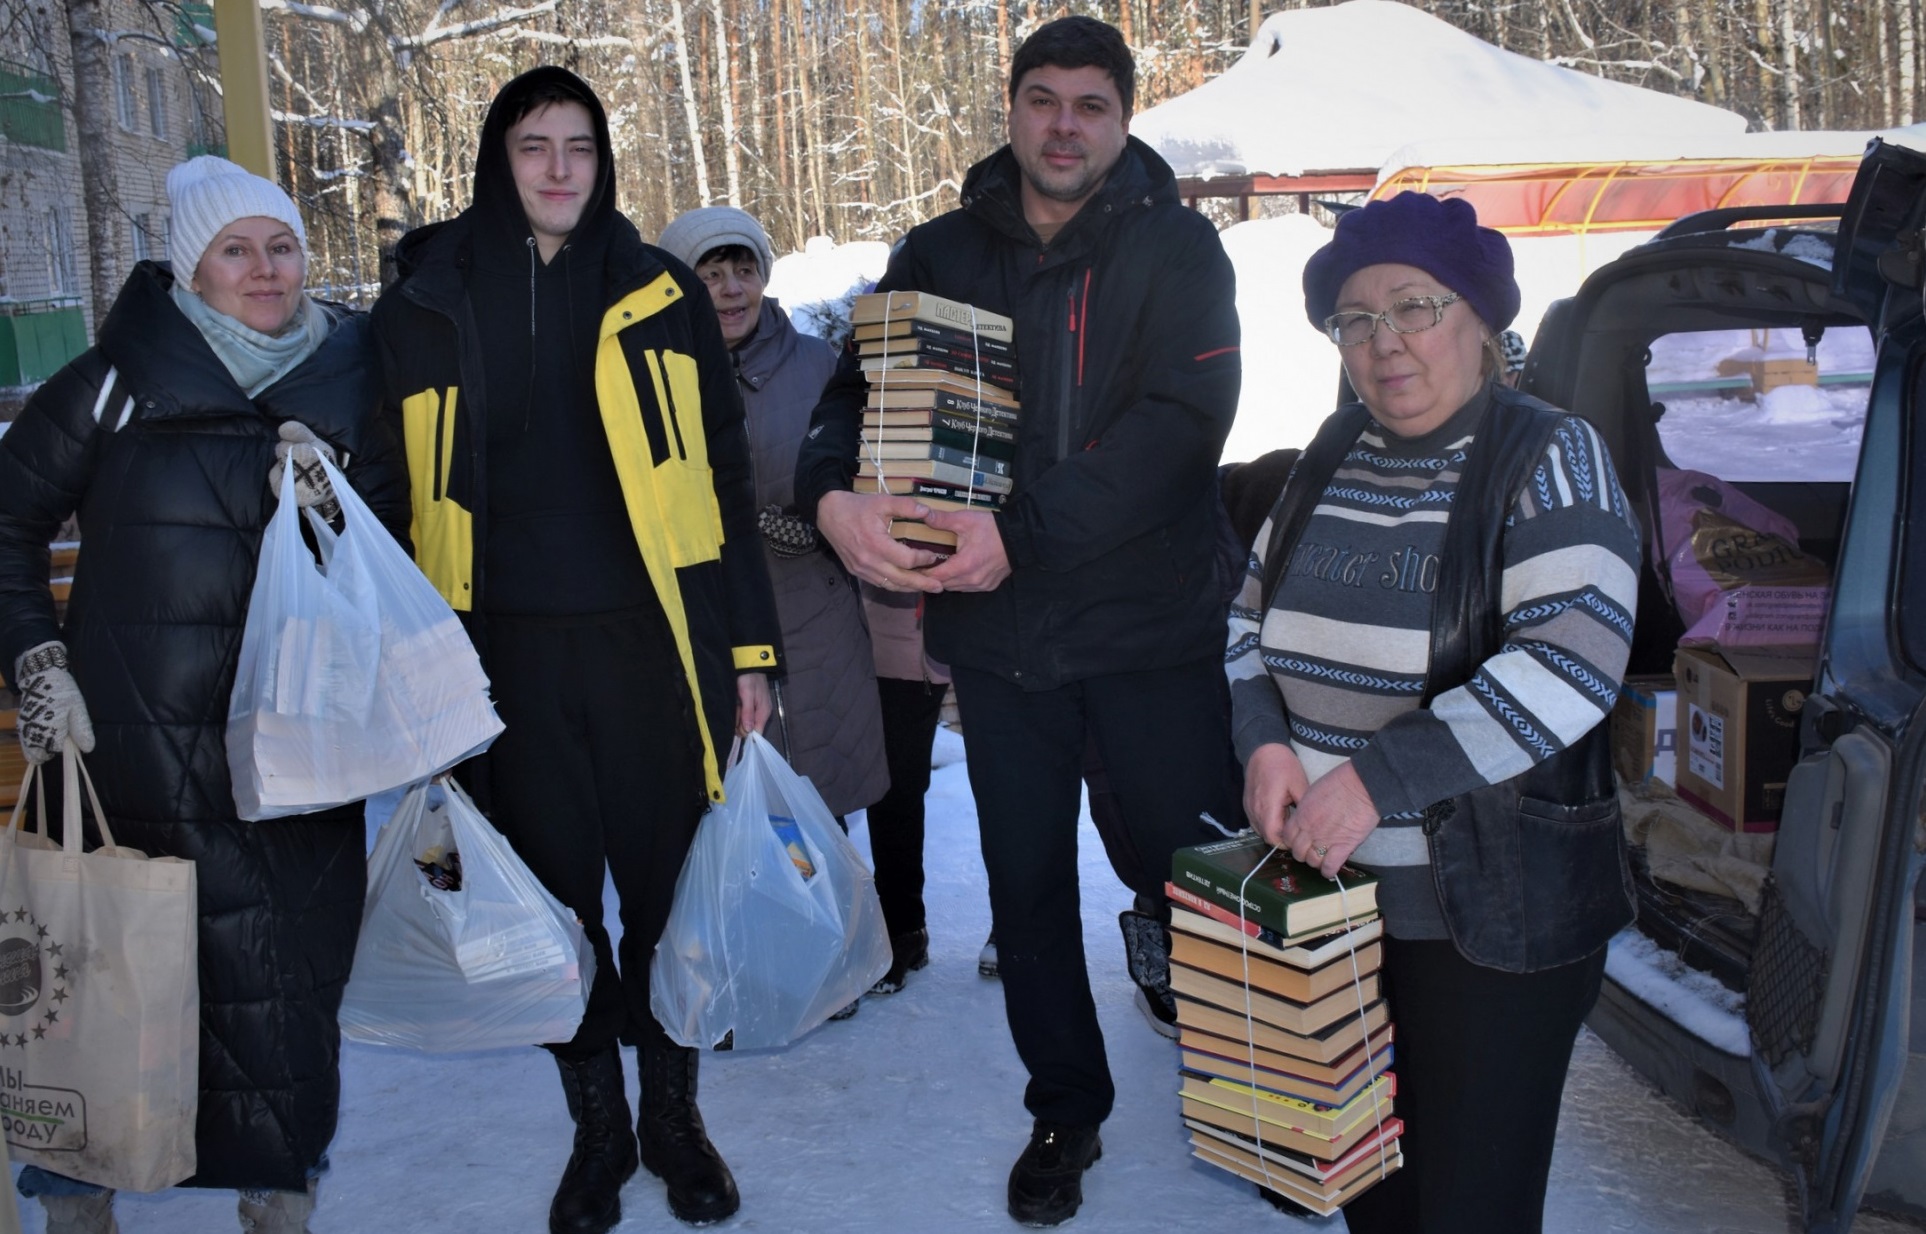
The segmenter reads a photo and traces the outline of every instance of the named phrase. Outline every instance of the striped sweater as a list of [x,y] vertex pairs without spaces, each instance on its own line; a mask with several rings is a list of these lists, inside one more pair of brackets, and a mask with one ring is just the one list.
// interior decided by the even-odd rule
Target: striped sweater
[[1432,605],[1446,524],[1467,453],[1490,398],[1481,393],[1438,429],[1419,438],[1399,438],[1370,422],[1328,484],[1285,568],[1269,612],[1256,613],[1271,525],[1260,531],[1245,583],[1231,610],[1227,654],[1239,758],[1267,743],[1290,743],[1311,782],[1350,760],[1384,819],[1354,854],[1356,863],[1380,875],[1379,897],[1390,933],[1403,938],[1447,938],[1420,825],[1425,806],[1515,776],[1578,739],[1610,711],[1629,655],[1640,549],[1636,525],[1605,448],[1589,425],[1572,416],[1562,423],[1507,518],[1502,549],[1503,647],[1464,684],[1420,707],[1429,663]]

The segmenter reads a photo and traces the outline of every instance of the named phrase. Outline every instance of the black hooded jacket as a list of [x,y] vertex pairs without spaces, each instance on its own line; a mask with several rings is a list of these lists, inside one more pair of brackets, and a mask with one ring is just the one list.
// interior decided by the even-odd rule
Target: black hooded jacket
[[[251,400],[167,293],[174,279],[166,264],[138,264],[88,350],[42,385],[0,442],[0,664],[9,675],[20,653],[47,640],[63,639],[98,738],[88,764],[120,844],[195,861],[200,915],[201,1083],[195,1186],[298,1189],[322,1159],[335,1129],[339,1089],[336,1013],[354,953],[365,883],[365,835],[359,807],[257,823],[236,821],[225,743],[228,709],[262,534],[275,505],[267,483],[280,421],[300,420],[343,455],[348,482],[394,532],[406,527],[406,482],[397,446],[383,431],[365,317],[329,307],[334,328],[315,354]],[[82,545],[64,626],[56,623],[48,582],[48,541],[77,511]]]
[[[1224,633],[1217,555],[1216,465],[1236,410],[1241,371],[1233,270],[1210,222],[1180,204],[1170,168],[1133,137],[1102,187],[1045,247],[1022,215],[1019,166],[1007,146],[970,170],[959,209],[912,230],[893,256],[877,290],[923,290],[1014,318],[1021,405],[1012,497],[996,519],[1013,573],[993,592],[932,594],[926,626],[930,654],[941,661],[995,673],[1025,688],[1046,689],[1095,675],[1173,666],[1222,653]],[[797,505],[811,518],[823,493],[852,486],[866,384],[851,346],[818,406],[798,460]]]
[[[524,554],[565,541],[567,528],[625,527],[628,534],[595,533],[593,544],[567,543],[556,560],[566,571],[599,570],[610,588],[585,592],[581,578],[564,582],[577,613],[603,611],[638,559],[651,596],[661,604],[699,714],[709,797],[721,799],[720,763],[734,722],[736,673],[776,668],[779,628],[757,533],[748,443],[730,361],[706,290],[685,266],[643,240],[614,204],[612,150],[604,111],[587,85],[565,70],[545,66],[516,78],[495,98],[481,135],[474,204],[453,220],[413,231],[396,250],[400,276],[373,311],[387,410],[406,446],[414,508],[413,536],[419,565],[467,623],[486,662],[485,614],[494,608],[493,570],[534,571]],[[597,184],[564,251],[523,285],[534,243],[507,158],[508,115],[543,83],[561,83],[582,97],[593,118],[599,158]],[[525,321],[533,327],[528,365],[489,353]],[[520,611],[543,577],[526,571],[507,581],[516,593],[500,611]],[[555,519],[547,530],[495,526],[510,514]],[[496,535],[517,536],[518,550],[505,568]],[[499,495],[490,488],[505,480],[523,487]]]

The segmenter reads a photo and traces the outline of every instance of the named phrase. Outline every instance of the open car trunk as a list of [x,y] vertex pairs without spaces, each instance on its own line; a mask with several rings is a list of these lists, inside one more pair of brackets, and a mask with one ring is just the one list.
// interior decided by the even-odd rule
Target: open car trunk
[[[1648,533],[1631,674],[1669,674],[1685,625],[1674,603],[1675,581],[1650,549],[1665,469],[1704,472],[1791,523],[1801,550],[1831,577],[1822,639],[1808,648],[1811,677],[1788,683],[1776,703],[1799,714],[1791,768],[1771,789],[1778,830],[1732,837],[1726,855],[1768,877],[1733,895],[1669,879],[1659,854],[1634,846],[1639,935],[1734,993],[1730,1032],[1677,1012],[1622,959],[1651,947],[1621,935],[1591,1027],[1638,1070],[1748,1150],[1778,1162],[1795,1177],[1806,1229],[1842,1232],[1861,1203],[1926,1218],[1926,1046],[1911,1016],[1919,968],[1917,900],[1926,836],[1926,548],[1915,529],[1926,521],[1926,345],[1920,320],[1921,228],[1926,219],[1926,154],[1876,143],[1839,216],[1765,226],[1737,211],[1691,217],[1596,273],[1574,299],[1556,304],[1537,333],[1525,388],[1592,421],[1604,435]],[[1692,742],[1681,716],[1679,764]]]

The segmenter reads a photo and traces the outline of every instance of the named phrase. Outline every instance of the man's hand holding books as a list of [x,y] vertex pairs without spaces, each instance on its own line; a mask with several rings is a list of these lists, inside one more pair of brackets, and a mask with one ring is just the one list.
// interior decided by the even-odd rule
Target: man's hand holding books
[[889,529],[893,520],[925,520],[932,512],[913,498],[839,491],[824,494],[818,505],[816,520],[818,531],[828,540],[847,569],[858,578],[890,591],[941,591],[944,585],[923,571],[941,559],[936,553],[907,546],[892,538]]

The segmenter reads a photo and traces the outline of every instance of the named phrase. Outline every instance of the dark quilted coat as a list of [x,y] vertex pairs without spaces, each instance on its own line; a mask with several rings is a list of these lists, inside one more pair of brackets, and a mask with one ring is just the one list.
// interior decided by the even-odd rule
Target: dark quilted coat
[[[832,814],[840,816],[871,805],[888,790],[889,778],[883,752],[882,721],[871,647],[856,583],[829,552],[821,549],[797,557],[781,557],[765,544],[764,551],[781,625],[784,657],[780,720],[768,726],[794,770],[810,779]],[[756,331],[734,352],[752,453],[758,510],[771,505],[793,508],[793,473],[798,450],[817,399],[836,366],[836,354],[827,342],[799,333],[777,301],[764,298]]]
[[[89,765],[120,843],[196,861],[200,902],[201,1086],[195,1186],[297,1190],[322,1160],[335,1129],[339,1097],[337,1009],[353,956],[365,885],[365,835],[360,807],[258,823],[236,820],[223,739],[228,705],[260,539],[273,507],[267,481],[279,422],[299,419],[344,454],[353,487],[392,530],[406,531],[406,473],[376,414],[379,396],[362,316],[329,308],[337,323],[319,351],[251,401],[166,293],[172,277],[165,264],[140,264],[99,331],[98,343],[40,387],[0,443],[0,663],[9,674],[20,653],[48,639],[64,639],[99,740]],[[65,627],[57,627],[47,584],[49,539],[76,510],[83,540]],[[117,427],[125,393],[134,399],[132,413]],[[110,368],[118,373],[111,398],[101,398]]]

